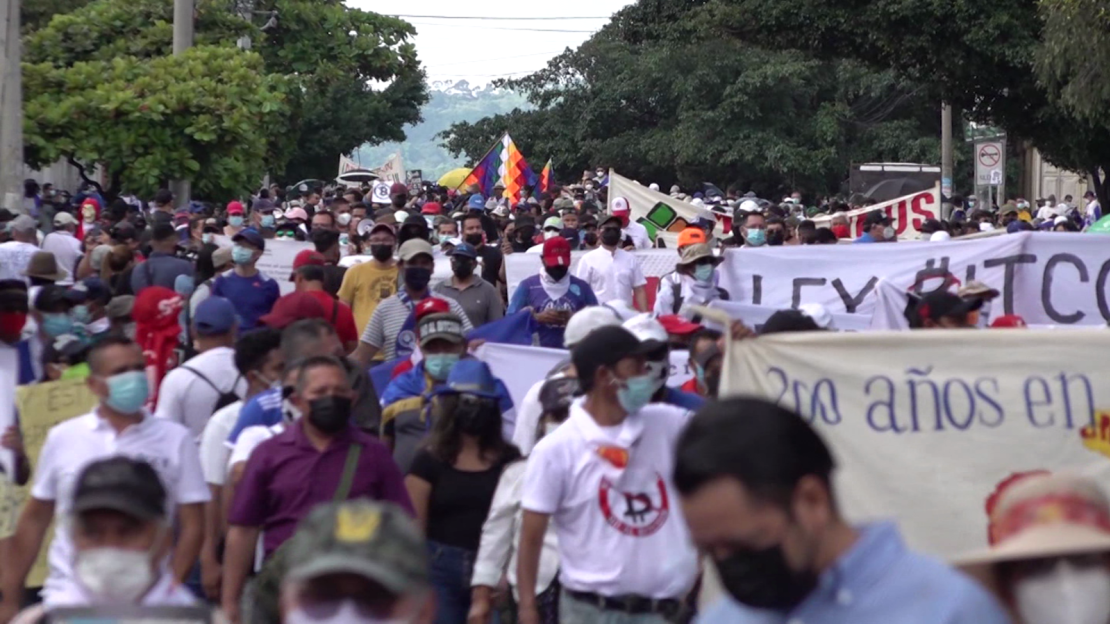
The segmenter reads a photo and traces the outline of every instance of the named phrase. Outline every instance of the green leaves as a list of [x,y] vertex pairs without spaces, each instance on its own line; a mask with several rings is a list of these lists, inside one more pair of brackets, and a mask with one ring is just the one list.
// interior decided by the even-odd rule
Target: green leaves
[[[419,111],[427,96],[423,73],[410,42],[413,26],[397,19],[348,8],[341,3],[310,0],[257,0],[255,11],[278,11],[278,26],[264,32],[255,24],[239,17],[232,0],[198,0],[196,10],[196,47],[179,59],[172,58],[172,0],[43,0],[57,4],[59,15],[35,17],[37,27],[24,37],[25,140],[28,160],[41,165],[70,154],[82,162],[101,163],[112,173],[119,172],[130,190],[156,189],[168,179],[187,176],[194,180],[194,195],[222,201],[255,187],[267,171],[292,179],[333,177],[338,156],[369,142],[403,138],[402,126],[419,121]],[[252,38],[252,52],[241,52],[235,44],[243,35]]]
[[[445,135],[445,146],[476,161],[506,128],[524,152],[540,162],[551,154],[561,179],[576,178],[580,171],[599,165],[610,166],[645,183],[699,185],[702,181],[734,182],[768,195],[791,188],[836,192],[847,176],[850,163],[875,159],[932,161],[938,153],[939,121],[935,106],[891,75],[843,61],[826,61],[792,50],[769,49],[718,35],[701,20],[710,3],[679,0],[643,0],[618,13],[610,24],[576,50],[563,53],[538,73],[503,84],[523,92],[538,110],[496,116],[471,124],[457,124]],[[932,145],[932,154],[922,157],[922,145]]]

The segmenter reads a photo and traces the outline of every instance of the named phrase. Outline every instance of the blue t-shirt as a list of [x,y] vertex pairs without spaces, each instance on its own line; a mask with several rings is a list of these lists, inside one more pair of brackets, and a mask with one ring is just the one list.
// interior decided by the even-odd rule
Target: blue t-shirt
[[876,241],[870,234],[869,232],[865,232],[860,236],[853,241],[855,243],[875,243]]
[[283,417],[282,409],[283,405],[282,393],[280,389],[272,388],[258,394],[247,401],[240,410],[238,418],[230,433],[228,440],[230,445],[234,445],[243,430],[252,426],[272,426],[281,422]]
[[[574,276],[569,276],[570,282],[569,291],[554,301],[543,288],[540,275],[536,274],[523,280],[514,293],[506,314],[511,315],[529,306],[536,314],[547,310],[565,310],[573,313],[585,307],[599,305],[596,297],[588,283]],[[538,333],[540,346],[551,348],[564,348],[564,337],[565,327],[539,324]]]
[[215,279],[211,288],[211,295],[224,297],[232,303],[239,317],[240,325],[240,332],[251,330],[257,326],[260,317],[270,312],[275,302],[281,296],[277,282],[260,272],[250,277],[242,277],[232,270],[222,274]]

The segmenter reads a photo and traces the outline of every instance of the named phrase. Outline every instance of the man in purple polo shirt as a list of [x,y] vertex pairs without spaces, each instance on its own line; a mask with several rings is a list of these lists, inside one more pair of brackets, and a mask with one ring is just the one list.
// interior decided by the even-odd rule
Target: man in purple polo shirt
[[[258,537],[262,533],[264,553],[267,558],[293,534],[298,523],[318,504],[362,497],[396,503],[412,514],[412,506],[399,471],[388,449],[374,438],[351,424],[350,416],[353,393],[344,365],[333,356],[311,357],[302,363],[291,400],[303,415],[283,432],[259,445],[250,456],[230,508],[223,583],[222,602],[228,614],[237,614],[245,579],[250,569]],[[348,462],[354,462],[354,470],[344,470]]]

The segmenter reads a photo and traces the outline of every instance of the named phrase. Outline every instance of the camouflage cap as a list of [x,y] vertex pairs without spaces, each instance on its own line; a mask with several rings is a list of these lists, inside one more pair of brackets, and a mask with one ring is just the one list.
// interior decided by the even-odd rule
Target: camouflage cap
[[364,576],[398,595],[429,585],[427,554],[424,539],[412,519],[400,508],[392,504],[358,499],[316,506],[300,524],[289,547],[289,560],[292,564],[285,579],[299,581],[330,574],[349,573]]

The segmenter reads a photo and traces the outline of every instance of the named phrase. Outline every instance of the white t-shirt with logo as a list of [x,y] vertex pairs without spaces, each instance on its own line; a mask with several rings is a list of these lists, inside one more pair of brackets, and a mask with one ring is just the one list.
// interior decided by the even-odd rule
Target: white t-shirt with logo
[[558,536],[560,560],[560,582],[568,589],[612,597],[630,595],[659,599],[680,599],[693,587],[698,571],[697,553],[680,510],[678,494],[672,482],[675,446],[680,433],[691,413],[670,405],[650,404],[615,427],[600,427],[584,409],[582,398],[572,404],[568,420],[536,445],[529,457],[521,505],[527,510],[550,515]]
[[209,502],[210,494],[202,474],[195,440],[183,425],[145,414],[142,420],[118,433],[95,411],[63,422],[50,429],[41,451],[31,495],[36,499],[55,503],[55,534],[48,553],[49,573],[44,585],[43,598],[48,608],[54,604],[56,596],[66,595],[74,582],[72,564],[74,553],[69,523],[75,485],[82,470],[91,462],[115,456],[124,456],[145,461],[153,466],[161,478],[167,493],[167,518],[173,520],[176,506]]

